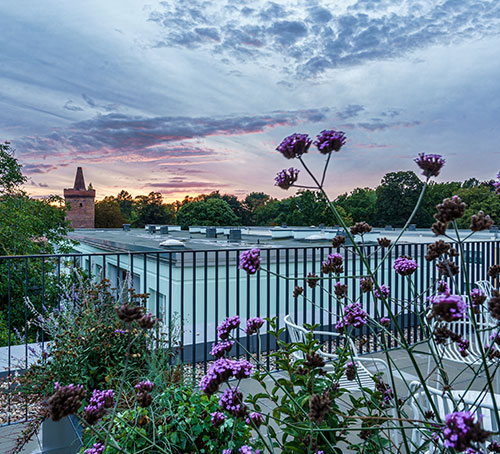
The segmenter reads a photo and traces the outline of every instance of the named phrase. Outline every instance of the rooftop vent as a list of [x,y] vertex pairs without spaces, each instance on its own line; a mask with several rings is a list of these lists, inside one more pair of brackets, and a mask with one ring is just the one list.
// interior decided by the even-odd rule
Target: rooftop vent
[[168,226],[160,226],[159,233],[162,234],[168,234],[169,229]]
[[131,225],[129,224],[123,224],[123,231],[130,231],[130,229]]
[[229,241],[234,241],[241,240],[241,229],[230,229],[229,232]]
[[216,238],[217,236],[217,229],[214,227],[209,227],[207,228],[206,229],[206,238]]

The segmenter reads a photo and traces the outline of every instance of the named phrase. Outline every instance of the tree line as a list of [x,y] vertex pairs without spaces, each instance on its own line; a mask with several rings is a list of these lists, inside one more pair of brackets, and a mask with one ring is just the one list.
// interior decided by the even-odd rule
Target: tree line
[[[274,198],[263,192],[252,192],[242,199],[230,194],[222,194],[218,191],[193,197],[186,196],[183,200],[165,204],[161,193],[155,192],[133,198],[127,191],[123,190],[116,196],[109,196],[95,203],[96,227],[102,228],[120,227],[128,223],[135,227],[143,227],[148,224],[176,224],[186,228],[191,225],[212,225],[279,226],[285,224],[289,226],[320,225],[333,225],[337,223],[328,207],[327,202],[319,192],[308,190],[300,190],[294,195],[281,199]],[[413,171],[388,172],[376,188],[356,188],[348,193],[341,194],[333,201],[349,226],[356,222],[365,221],[374,226],[385,226],[402,227],[412,212],[424,184]],[[413,221],[418,227],[430,227],[434,221],[435,206],[445,198],[457,194],[467,204],[466,216],[459,220],[459,227],[466,228],[472,215],[483,209],[497,224],[500,220],[500,200],[493,185],[493,180],[482,182],[472,178],[463,182],[458,181],[429,184]]]

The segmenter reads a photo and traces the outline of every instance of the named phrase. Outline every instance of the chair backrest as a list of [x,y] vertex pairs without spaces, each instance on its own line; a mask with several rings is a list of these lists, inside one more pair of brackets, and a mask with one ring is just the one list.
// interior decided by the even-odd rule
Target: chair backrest
[[[436,350],[442,358],[463,363],[470,363],[476,361],[481,357],[481,344],[484,349],[485,345],[491,343],[489,336],[493,333],[489,315],[486,311],[482,311],[474,315],[477,327],[480,334],[481,343],[480,345],[476,336],[476,332],[474,325],[470,316],[461,320],[445,323],[439,322],[439,323],[469,342],[468,355],[464,358],[460,352],[458,343],[449,340],[444,344],[436,344]],[[433,331],[438,322],[434,321],[430,327]],[[463,299],[467,301],[468,297],[463,294]]]
[[489,300],[492,296],[492,292],[493,288],[492,283],[486,280],[482,280],[480,281],[476,281],[475,284],[478,288],[484,292]]
[[[413,413],[413,420],[424,421],[424,412],[428,410],[439,413],[439,418],[444,422],[446,415],[458,411],[469,411],[475,414],[478,419],[482,414],[482,425],[483,429],[494,432],[498,432],[498,425],[492,401],[491,395],[487,393],[475,391],[453,391],[451,394],[438,389],[427,386],[427,389],[434,405],[434,408],[430,402],[429,397],[423,389],[420,382],[415,381],[410,383],[410,403]],[[420,447],[426,438],[423,437],[422,429],[418,428],[413,428],[411,440],[414,445]],[[434,452],[435,448],[431,442],[429,453]],[[500,395],[495,394],[494,397],[500,404]]]
[[[294,323],[294,322],[290,313],[284,317],[284,322],[286,326],[291,342],[296,343],[306,343],[306,338],[307,331],[305,328]],[[295,351],[294,356],[298,359],[303,359],[304,357],[303,352],[299,351]]]

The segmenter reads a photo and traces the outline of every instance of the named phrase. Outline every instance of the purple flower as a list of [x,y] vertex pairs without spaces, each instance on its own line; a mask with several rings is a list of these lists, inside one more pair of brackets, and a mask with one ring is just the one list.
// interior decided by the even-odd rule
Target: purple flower
[[496,190],[496,191],[500,196],[500,171],[497,176],[497,181],[494,182],[493,185]]
[[473,442],[482,443],[489,437],[490,433],[481,429],[481,425],[480,418],[476,423],[474,420],[474,416],[468,411],[463,412],[456,412],[446,415],[445,420],[445,426],[443,429],[444,443],[445,447],[454,449],[460,452],[466,450]]
[[253,424],[256,427],[260,427],[262,424],[264,420],[263,415],[257,412],[251,412],[246,420],[246,423],[249,425]]
[[428,154],[420,153],[418,158],[415,159],[415,161],[419,167],[423,170],[422,175],[428,178],[439,175],[439,173],[445,162],[441,155],[433,154]]
[[448,294],[450,293],[450,288],[447,282],[443,280],[439,280],[437,284],[437,289],[439,293],[443,293]]
[[429,298],[429,301],[433,304],[432,311],[433,316],[437,316],[441,321],[452,322],[458,320],[462,320],[466,315],[467,305],[460,295],[439,294]]
[[245,251],[240,254],[240,258],[239,269],[245,270],[249,274],[255,274],[259,268],[261,262],[260,253],[260,249],[256,248],[250,249],[252,250]]
[[211,413],[211,422],[216,428],[223,424],[226,419],[225,413],[219,412],[218,411],[216,412]]
[[412,274],[417,270],[418,266],[417,262],[408,257],[403,256],[396,259],[393,264],[393,267],[397,273],[403,276],[407,276]]
[[380,324],[385,327],[387,328],[390,327],[391,323],[391,321],[390,319],[386,317],[382,317],[380,320]]
[[348,362],[346,365],[345,373],[347,380],[352,381],[355,379],[356,373],[356,364],[352,362]]
[[230,340],[232,341],[223,341],[216,343],[214,343],[212,349],[210,353],[213,356],[217,358],[224,356],[225,352],[230,352],[234,344],[234,341]]
[[278,151],[282,153],[284,157],[288,159],[300,157],[303,154],[307,152],[312,142],[307,134],[300,134],[294,133],[284,139],[276,149]]
[[253,365],[248,361],[244,359],[240,360],[231,360],[229,361],[233,376],[238,379],[249,378],[252,373],[253,369]]
[[222,452],[222,454],[233,454],[233,453],[232,449],[224,449]]
[[229,337],[230,332],[234,329],[238,328],[240,324],[240,320],[239,316],[235,315],[236,316],[229,317],[225,320],[217,327],[218,335],[220,339],[225,340]]
[[239,450],[239,453],[244,454],[260,454],[261,452],[261,450],[260,449],[256,449],[254,452],[251,447],[247,445],[243,445]]
[[477,310],[478,310],[482,304],[486,301],[487,298],[485,294],[481,289],[476,288],[471,291],[470,297],[471,295],[471,299],[472,307]]
[[338,274],[343,273],[344,269],[343,268],[343,256],[339,253],[332,253],[327,256],[327,260],[322,263],[321,270],[323,274],[329,274],[333,273]]
[[257,333],[259,329],[263,326],[264,322],[264,320],[259,317],[255,317],[247,320],[246,328],[245,331],[247,335],[251,335]]
[[278,186],[286,191],[288,189],[297,181],[300,170],[292,168],[287,169],[283,169],[282,171],[278,172],[275,178],[275,186]]
[[225,382],[227,380],[233,375],[233,371],[231,366],[231,362],[225,358],[220,358],[212,363],[205,376],[203,376],[200,382],[200,388],[205,394],[210,395],[214,394],[218,389],[221,383]]
[[329,154],[333,151],[338,152],[345,143],[346,139],[344,132],[340,131],[330,130],[323,130],[316,138],[314,144],[322,154]]
[[93,447],[89,448],[84,451],[84,454],[102,454],[104,451],[104,444],[100,443],[102,442],[98,442],[94,444]]
[[355,328],[359,328],[366,325],[367,321],[368,315],[363,309],[359,302],[356,302],[346,306],[344,310],[344,315],[343,319],[336,324],[336,329],[342,334],[346,326],[351,326]]
[[246,415],[247,411],[246,407],[243,402],[243,396],[238,387],[234,388],[229,388],[225,389],[219,400],[219,404],[221,408],[227,411],[231,414],[236,417],[243,417]]
[[113,332],[119,334],[125,334],[128,332],[125,330],[121,329],[117,329]]
[[389,298],[390,294],[390,287],[385,285],[386,284],[382,284],[380,287],[381,292],[380,293],[376,287],[375,286],[374,293],[377,298],[382,299],[382,297],[386,299]]
[[100,419],[105,415],[106,409],[113,407],[114,403],[114,391],[110,389],[108,390],[103,390],[103,391],[95,389],[89,402],[89,405],[84,408],[84,413],[83,417],[88,424],[93,425]]
[[146,380],[144,381],[140,381],[136,386],[135,384],[135,389],[140,392],[150,392],[152,391],[154,387],[154,382],[153,384],[150,380]]

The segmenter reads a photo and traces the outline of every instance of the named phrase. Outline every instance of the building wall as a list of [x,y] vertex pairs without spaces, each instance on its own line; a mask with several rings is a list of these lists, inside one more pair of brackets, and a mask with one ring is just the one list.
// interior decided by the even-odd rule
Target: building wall
[[95,228],[95,214],[94,197],[65,196],[66,203],[70,205],[70,207],[67,213],[67,218],[70,222],[73,228]]

